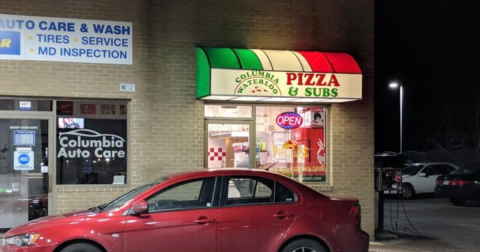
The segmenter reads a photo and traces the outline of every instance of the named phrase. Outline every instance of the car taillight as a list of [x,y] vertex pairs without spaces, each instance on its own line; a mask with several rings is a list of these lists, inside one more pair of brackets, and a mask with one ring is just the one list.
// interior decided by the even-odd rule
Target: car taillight
[[436,179],[436,185],[440,186],[443,185],[444,179],[439,177],[439,178]]
[[464,180],[451,180],[449,183],[449,185],[455,186],[459,186],[461,187],[470,183],[472,181]]
[[361,208],[359,203],[357,201],[354,206],[350,209],[349,213],[350,215],[354,215],[359,216],[361,213]]

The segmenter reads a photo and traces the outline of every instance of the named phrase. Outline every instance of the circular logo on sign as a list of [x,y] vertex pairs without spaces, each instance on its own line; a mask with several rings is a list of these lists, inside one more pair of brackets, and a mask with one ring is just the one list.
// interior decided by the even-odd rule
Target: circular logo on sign
[[278,86],[279,79],[273,73],[261,71],[250,71],[242,74],[236,78],[237,87],[235,89],[234,94],[250,95],[269,96],[281,96],[281,91]]
[[29,163],[30,161],[30,157],[26,154],[21,154],[18,158],[18,160],[21,165],[25,165]]

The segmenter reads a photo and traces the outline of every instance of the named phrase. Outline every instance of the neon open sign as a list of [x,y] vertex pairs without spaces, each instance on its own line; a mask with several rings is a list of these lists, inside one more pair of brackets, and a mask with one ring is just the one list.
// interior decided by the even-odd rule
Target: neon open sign
[[277,125],[285,129],[294,129],[300,127],[303,123],[303,118],[298,114],[294,112],[284,112],[277,116],[276,121]]

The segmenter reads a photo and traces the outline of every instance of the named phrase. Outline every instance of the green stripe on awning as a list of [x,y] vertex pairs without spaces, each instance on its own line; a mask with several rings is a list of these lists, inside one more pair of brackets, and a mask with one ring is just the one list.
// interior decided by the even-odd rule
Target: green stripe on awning
[[237,55],[240,60],[242,69],[257,70],[263,70],[263,68],[261,63],[258,57],[255,53],[248,49],[233,49]]
[[207,54],[208,58],[210,61],[210,67],[213,68],[220,68],[241,69],[240,64],[236,55],[230,48],[203,48]]
[[204,97],[210,95],[211,91],[210,79],[211,77],[210,66],[208,58],[205,52],[202,48],[196,48],[196,63],[197,61],[196,68],[196,97],[199,98]]

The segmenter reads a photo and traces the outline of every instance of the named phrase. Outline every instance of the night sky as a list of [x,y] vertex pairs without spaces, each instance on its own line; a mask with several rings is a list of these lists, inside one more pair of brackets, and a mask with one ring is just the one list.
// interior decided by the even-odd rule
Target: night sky
[[477,148],[480,137],[480,0],[375,0],[375,152],[388,151],[399,151],[399,91],[389,89],[388,84],[393,81],[401,83],[404,88],[404,109],[403,150],[414,150],[422,152],[432,150],[462,148]]

